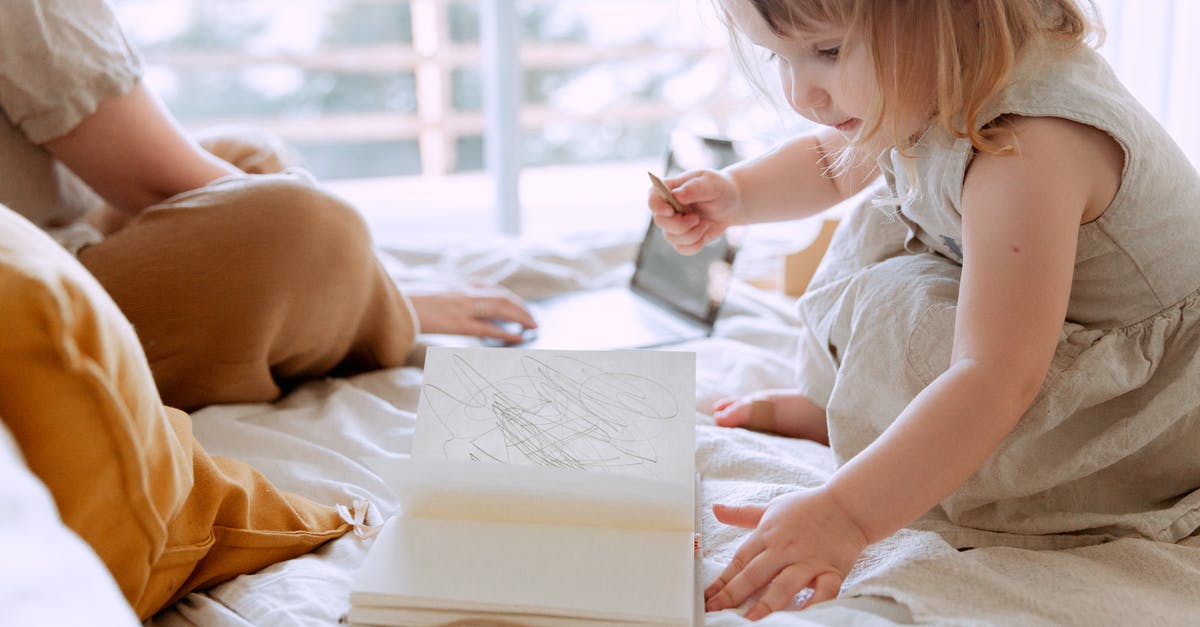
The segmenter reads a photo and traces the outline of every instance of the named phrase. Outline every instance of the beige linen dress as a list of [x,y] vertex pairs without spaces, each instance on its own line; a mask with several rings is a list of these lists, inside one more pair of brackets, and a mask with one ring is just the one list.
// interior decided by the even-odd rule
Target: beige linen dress
[[[976,473],[928,516],[924,528],[935,528],[957,547],[1000,545],[1033,548],[1061,548],[1131,536],[1173,542],[1194,533],[1200,522],[1200,176],[1165,131],[1120,83],[1104,60],[1092,48],[1082,48],[1023,62],[1014,82],[980,120],[980,124],[1007,115],[1062,117],[1104,130],[1125,149],[1125,168],[1118,193],[1101,218],[1081,226],[1067,317],[1051,368],[1034,403],[1010,435]],[[906,156],[893,149],[879,159],[892,199],[853,213],[839,230],[808,294],[797,305],[812,337],[799,384],[813,399],[827,400],[831,445],[840,462],[850,459],[881,434],[916,395],[949,366],[962,259],[962,191],[965,172],[974,152],[970,142],[933,129]],[[804,372],[823,369],[836,376],[804,376]]]

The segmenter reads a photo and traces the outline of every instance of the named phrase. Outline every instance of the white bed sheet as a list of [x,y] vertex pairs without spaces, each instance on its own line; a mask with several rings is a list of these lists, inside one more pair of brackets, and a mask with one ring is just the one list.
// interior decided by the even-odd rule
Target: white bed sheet
[[[211,453],[246,459],[280,487],[326,503],[347,503],[360,497],[374,504],[368,522],[382,523],[382,512],[393,512],[398,504],[384,482],[358,460],[381,456],[405,457],[410,449],[421,379],[421,350],[414,352],[412,366],[307,383],[277,402],[215,406],[193,413],[195,434]],[[707,414],[712,401],[720,396],[790,384],[794,331],[788,298],[738,282],[734,286],[713,338],[677,348],[697,351],[698,470],[714,475],[705,485],[705,502],[722,497],[763,498],[796,484],[803,476],[818,482],[833,466],[827,449],[818,445],[714,428]],[[520,244],[507,240],[447,240],[380,252],[393,276],[412,291],[450,282],[488,281],[502,283],[525,297],[539,297],[567,290],[614,285],[627,280],[640,233],[624,233],[549,244]],[[192,624],[210,626],[337,625],[347,611],[350,582],[370,544],[349,534],[312,553],[188,596],[147,623],[160,626]],[[720,526],[705,508],[705,576],[715,576],[743,533]],[[766,624],[845,624],[848,618],[875,618],[871,601],[851,600],[845,608],[826,608],[834,622],[802,620],[798,614],[781,615]],[[745,250],[734,272],[762,276],[778,258],[769,245]],[[733,611],[710,615],[706,624],[717,626],[744,623]]]
[[[382,523],[382,513],[395,511],[397,503],[382,480],[358,460],[380,456],[405,457],[410,449],[421,379],[419,350],[411,366],[305,384],[277,402],[209,407],[193,414],[196,436],[213,454],[233,456],[250,462],[281,487],[330,504],[364,498],[375,504],[368,522]],[[818,484],[832,472],[833,460],[828,448],[813,443],[711,426],[710,405],[717,397],[791,385],[797,331],[788,299],[737,280],[712,338],[677,347],[697,353],[697,467],[703,476],[703,576],[709,582],[722,568],[747,532],[719,524],[711,514],[711,503],[765,499],[797,487]],[[639,232],[546,245],[518,244],[507,240],[432,242],[382,254],[394,276],[412,289],[464,277],[503,283],[525,297],[539,297],[565,290],[616,284],[628,278]],[[347,611],[350,582],[370,544],[349,534],[312,553],[233,580],[205,592],[192,594],[148,622],[155,626],[196,625],[212,626],[337,625]],[[879,595],[848,597],[801,612],[777,612],[759,623],[765,625],[888,625],[909,620],[909,610],[885,596],[897,596],[886,578],[866,581],[858,590]],[[771,229],[771,236],[751,235],[735,268],[735,277],[761,276],[778,262],[778,254],[816,228],[799,226],[799,230]],[[706,615],[706,626],[723,627],[747,624],[735,610]],[[905,550],[882,543],[864,562],[882,563]],[[1173,560],[1191,560],[1183,571],[1200,574],[1200,547]],[[923,617],[954,604],[953,596],[920,608]],[[1182,616],[1200,610],[1200,601],[1173,601]],[[1051,624],[1058,621],[1053,614],[1033,615],[1023,624]],[[921,559],[922,543],[909,544]],[[1197,584],[1184,584],[1181,599]],[[929,586],[945,585],[933,576]]]

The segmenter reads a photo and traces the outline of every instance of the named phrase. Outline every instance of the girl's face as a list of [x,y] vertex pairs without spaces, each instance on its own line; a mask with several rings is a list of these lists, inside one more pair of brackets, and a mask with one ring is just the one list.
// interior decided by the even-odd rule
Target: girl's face
[[861,125],[869,110],[875,84],[874,67],[864,47],[853,40],[844,29],[825,27],[813,31],[785,36],[776,35],[750,2],[743,0],[720,0],[735,27],[753,43],[769,52],[777,66],[784,94],[795,112],[816,123],[834,128],[851,137]]

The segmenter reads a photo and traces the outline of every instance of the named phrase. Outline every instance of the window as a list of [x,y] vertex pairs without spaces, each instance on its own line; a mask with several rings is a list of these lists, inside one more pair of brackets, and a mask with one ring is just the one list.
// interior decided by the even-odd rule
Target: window
[[[507,223],[527,236],[550,237],[606,229],[640,230],[645,223],[645,169],[657,169],[670,131],[679,126],[750,139],[805,127],[801,120],[762,101],[742,79],[727,49],[726,35],[707,0],[115,0],[120,18],[148,62],[147,81],[190,129],[228,123],[249,123],[275,132],[294,145],[315,175],[362,209],[385,243],[438,232],[487,233],[504,225],[504,199],[486,168],[488,61],[496,59],[483,34],[507,16],[514,26],[500,46],[513,45],[513,64],[499,66],[522,87],[510,112],[517,137],[501,156],[503,178],[519,191],[520,214]],[[1200,161],[1200,83],[1191,79],[1188,61],[1197,57],[1197,39],[1189,35],[1200,23],[1200,3],[1171,0],[1097,0],[1110,34],[1102,51],[1133,91],[1176,137],[1195,164]]]
[[[480,0],[117,0],[118,16],[147,60],[147,81],[189,129],[232,123],[256,125],[275,132],[297,148],[308,169],[363,210],[387,239],[438,231],[495,231],[499,225],[492,181],[485,171],[485,13]],[[520,0],[495,3],[514,17],[519,71],[519,142],[510,156],[520,166],[521,230],[531,236],[553,236],[610,228],[640,229],[645,223],[645,169],[658,169],[669,132],[682,123],[710,132],[742,132],[780,119],[768,106],[746,107],[755,100],[726,51],[725,34],[706,2],[694,0]]]
[[1096,0],[1107,30],[1107,38],[1100,50],[1130,90],[1163,125],[1180,145],[1195,167],[1200,168],[1200,83],[1196,78],[1195,60],[1200,58],[1200,41],[1195,34],[1200,27],[1200,3],[1193,0]]

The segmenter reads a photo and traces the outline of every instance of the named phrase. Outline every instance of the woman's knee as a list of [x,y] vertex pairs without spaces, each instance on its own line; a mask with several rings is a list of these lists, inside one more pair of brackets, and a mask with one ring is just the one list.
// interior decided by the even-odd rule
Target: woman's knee
[[224,125],[203,130],[195,135],[197,142],[210,153],[228,162],[245,172],[253,174],[268,174],[280,172],[288,168],[300,165],[300,159],[296,151],[278,136],[261,128],[242,125]]
[[298,177],[288,176],[256,177],[263,179],[251,186],[258,189],[259,199],[248,203],[252,209],[265,223],[273,227],[278,237],[290,237],[297,244],[317,244],[325,242],[333,242],[343,245],[369,245],[370,238],[366,223],[356,209],[338,197]]
[[327,192],[301,181],[281,178],[258,185],[258,198],[248,203],[242,228],[254,231],[253,238],[260,243],[254,247],[255,263],[270,267],[281,280],[288,276],[312,282],[327,276],[334,278],[346,272],[356,273],[365,271],[365,264],[374,264],[374,248],[369,230],[360,213],[346,202]]

